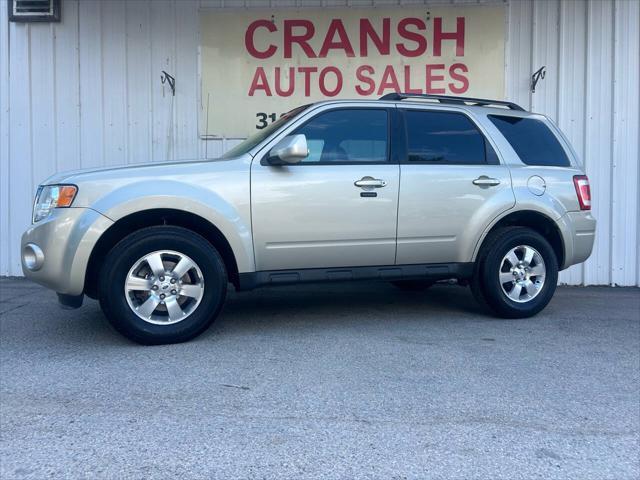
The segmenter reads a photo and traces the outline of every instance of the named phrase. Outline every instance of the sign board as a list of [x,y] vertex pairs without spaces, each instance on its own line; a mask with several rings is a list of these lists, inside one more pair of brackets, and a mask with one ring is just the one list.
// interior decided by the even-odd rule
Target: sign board
[[201,13],[201,79],[202,83],[200,132],[204,136],[245,137],[274,121],[282,114],[300,105],[326,99],[373,99],[395,91],[484,97],[502,99],[504,95],[505,10],[503,6],[455,7],[435,8],[372,8],[362,9],[236,10]]

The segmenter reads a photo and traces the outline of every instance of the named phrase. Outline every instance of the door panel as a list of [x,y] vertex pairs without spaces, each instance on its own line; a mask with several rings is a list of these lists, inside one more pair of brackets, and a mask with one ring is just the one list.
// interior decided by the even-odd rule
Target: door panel
[[508,167],[500,165],[496,152],[473,120],[464,113],[457,111],[418,109],[402,109],[403,126],[406,130],[407,150],[401,166],[401,180],[399,205],[397,257],[397,264],[460,262],[470,262],[477,241],[486,227],[496,216],[512,207],[515,203]]
[[[397,264],[456,262],[470,262],[475,243],[491,220],[515,204],[508,167],[500,165],[416,165],[402,164],[401,169],[401,184],[399,204],[397,257]],[[482,177],[499,180],[499,185],[474,185],[474,180],[486,181]]]
[[[252,220],[257,271],[268,270],[316,268],[348,266],[393,265],[395,258],[399,168],[398,164],[266,166],[254,160],[251,178]],[[365,177],[382,180],[387,184],[382,188],[360,187],[353,184]],[[362,197],[360,193],[376,193],[377,197]]]
[[309,151],[308,156],[295,165],[270,166],[256,158],[252,164],[251,188],[252,222],[257,271],[270,270],[387,265],[393,265],[395,260],[397,214],[399,179],[399,164],[390,162],[390,110],[378,107],[358,107],[327,108],[302,123],[290,133],[305,135]]

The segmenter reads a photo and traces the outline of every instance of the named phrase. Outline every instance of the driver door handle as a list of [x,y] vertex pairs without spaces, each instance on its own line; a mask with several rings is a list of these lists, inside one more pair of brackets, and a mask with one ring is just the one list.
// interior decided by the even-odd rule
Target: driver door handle
[[495,178],[488,177],[488,176],[482,175],[472,181],[473,184],[482,187],[487,187],[496,186],[500,184],[500,180]]
[[363,178],[354,182],[354,185],[361,188],[379,188],[387,186],[387,182],[381,179],[377,179],[370,177],[363,177]]

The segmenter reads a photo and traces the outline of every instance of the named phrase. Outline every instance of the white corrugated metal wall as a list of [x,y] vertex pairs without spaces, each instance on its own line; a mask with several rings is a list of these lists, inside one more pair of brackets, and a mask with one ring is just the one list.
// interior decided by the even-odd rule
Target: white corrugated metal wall
[[[20,275],[19,238],[28,225],[34,189],[38,182],[58,170],[156,160],[179,159],[214,156],[234,144],[234,140],[198,141],[199,95],[198,62],[198,13],[201,8],[339,6],[470,3],[485,3],[479,0],[425,1],[381,0],[345,1],[248,1],[166,0],[91,1],[63,0],[63,23],[22,25],[8,22],[6,0],[0,0],[0,275]],[[508,34],[506,59],[507,98],[555,119],[584,159],[595,196],[593,210],[600,223],[594,253],[587,263],[562,273],[562,283],[640,285],[639,94],[640,1],[636,0],[511,0],[508,4]],[[175,74],[177,89],[175,98],[160,85],[160,70]],[[544,64],[548,72],[533,95],[529,90],[529,75]]]

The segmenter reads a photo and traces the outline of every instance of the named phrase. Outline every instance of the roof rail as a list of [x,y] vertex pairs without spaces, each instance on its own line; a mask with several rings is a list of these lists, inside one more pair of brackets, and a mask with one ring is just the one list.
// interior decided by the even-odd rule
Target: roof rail
[[446,104],[453,104],[464,105],[468,104],[478,106],[505,106],[512,110],[525,111],[522,107],[512,102],[495,100],[466,97],[439,95],[406,93],[390,93],[379,98],[379,100],[399,101],[400,100],[415,98],[420,99],[434,100]]

